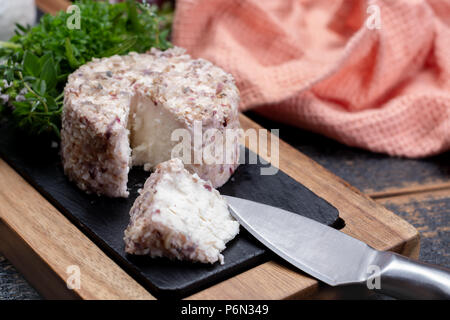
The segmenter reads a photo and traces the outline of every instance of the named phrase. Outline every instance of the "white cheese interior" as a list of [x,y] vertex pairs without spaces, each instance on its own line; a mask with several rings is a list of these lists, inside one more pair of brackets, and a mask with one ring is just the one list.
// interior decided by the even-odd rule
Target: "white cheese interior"
[[[173,175],[165,174],[158,183],[158,187],[153,199],[155,207],[161,209],[161,214],[152,216],[152,221],[162,223],[174,232],[184,234],[198,244],[200,251],[204,252],[207,259],[211,262],[224,259],[220,253],[225,248],[225,244],[236,236],[239,230],[239,224],[231,216],[228,210],[225,200],[219,195],[217,191],[208,185],[195,174],[193,175],[194,179],[184,170]],[[164,242],[170,242],[170,237],[166,237]],[[170,243],[165,243],[167,249]]]
[[130,132],[130,145],[132,149],[132,165],[143,165],[144,169],[148,170],[158,164],[167,160],[171,159],[171,152],[176,142],[171,141],[171,135],[174,130],[180,127],[180,123],[176,121],[174,115],[161,106],[156,104],[149,98],[140,94],[136,94],[131,100],[130,107],[130,116],[128,124]]

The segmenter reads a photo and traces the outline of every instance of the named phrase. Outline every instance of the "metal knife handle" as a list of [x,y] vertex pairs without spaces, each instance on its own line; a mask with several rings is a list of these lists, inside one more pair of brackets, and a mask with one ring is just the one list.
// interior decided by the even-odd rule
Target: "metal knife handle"
[[450,270],[442,267],[434,266],[424,263],[415,261],[391,252],[383,252],[379,251],[372,263],[380,268],[380,283],[381,287],[378,291],[397,298],[406,299],[450,299]]

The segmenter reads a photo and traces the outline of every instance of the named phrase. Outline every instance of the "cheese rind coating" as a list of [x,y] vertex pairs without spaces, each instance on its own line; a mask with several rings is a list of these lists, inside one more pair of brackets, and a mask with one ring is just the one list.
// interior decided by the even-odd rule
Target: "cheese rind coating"
[[190,174],[184,167],[181,159],[172,159],[158,165],[155,172],[149,177],[130,211],[130,223],[125,232],[125,251],[130,254],[143,255],[148,255],[152,257],[167,257],[173,259],[195,261],[206,263],[224,262],[221,252],[225,249],[225,244],[236,236],[239,231],[239,223],[233,219],[228,210],[227,204],[218,191],[213,188],[210,183],[199,178],[197,174]]
[[[143,54],[131,53],[125,56],[115,56],[108,58],[96,59],[84,65],[70,75],[64,93],[64,107],[62,116],[61,151],[64,170],[68,177],[85,191],[115,197],[128,197],[127,185],[129,168],[133,165],[145,165],[148,169],[158,163],[151,163],[170,159],[169,153],[163,150],[174,147],[169,130],[157,130],[158,126],[152,124],[153,115],[164,114],[154,122],[161,121],[172,129],[186,129],[192,137],[195,123],[201,123],[202,134],[211,129],[218,130],[225,139],[217,140],[213,136],[202,140],[200,155],[205,149],[222,148],[229,156],[221,162],[210,164],[205,163],[185,165],[192,172],[196,172],[201,177],[212,182],[214,187],[219,187],[225,183],[238,166],[239,156],[238,136],[225,134],[228,129],[233,130],[240,128],[238,116],[239,93],[231,75],[203,59],[194,60],[180,48],[176,47],[165,51],[155,49]],[[157,151],[161,156],[151,155],[155,141],[159,141]],[[146,123],[141,124],[147,113],[152,115]]]

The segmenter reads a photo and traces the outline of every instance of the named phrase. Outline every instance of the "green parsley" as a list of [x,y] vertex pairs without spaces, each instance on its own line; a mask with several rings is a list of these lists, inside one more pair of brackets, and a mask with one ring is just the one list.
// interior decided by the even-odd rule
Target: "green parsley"
[[80,29],[70,29],[67,25],[67,21],[74,13],[61,12],[55,16],[45,14],[36,26],[28,28],[17,24],[16,33],[8,42],[0,42],[0,73],[3,78],[0,82],[0,115],[31,134],[49,134],[59,137],[63,99],[63,91],[68,75],[94,57],[106,57],[118,54],[125,54],[131,51],[144,52],[153,47],[165,49],[171,46],[168,40],[173,9],[161,11],[155,6],[151,6],[130,0],[121,3],[111,4],[107,2],[90,0],[81,0],[74,3],[80,8]]

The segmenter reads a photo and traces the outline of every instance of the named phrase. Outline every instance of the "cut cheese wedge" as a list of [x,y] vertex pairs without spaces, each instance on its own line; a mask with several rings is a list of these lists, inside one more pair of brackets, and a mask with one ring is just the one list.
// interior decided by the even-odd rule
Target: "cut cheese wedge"
[[152,257],[166,257],[174,259],[194,261],[205,263],[224,262],[223,256],[221,253],[225,248],[226,243],[235,237],[239,232],[239,223],[233,219],[228,210],[227,204],[218,191],[213,188],[210,182],[203,180],[196,174],[190,174],[184,167],[181,159],[172,159],[158,165],[145,184],[134,204],[130,212],[130,223],[125,232],[125,249],[127,253],[139,255],[148,255]]

